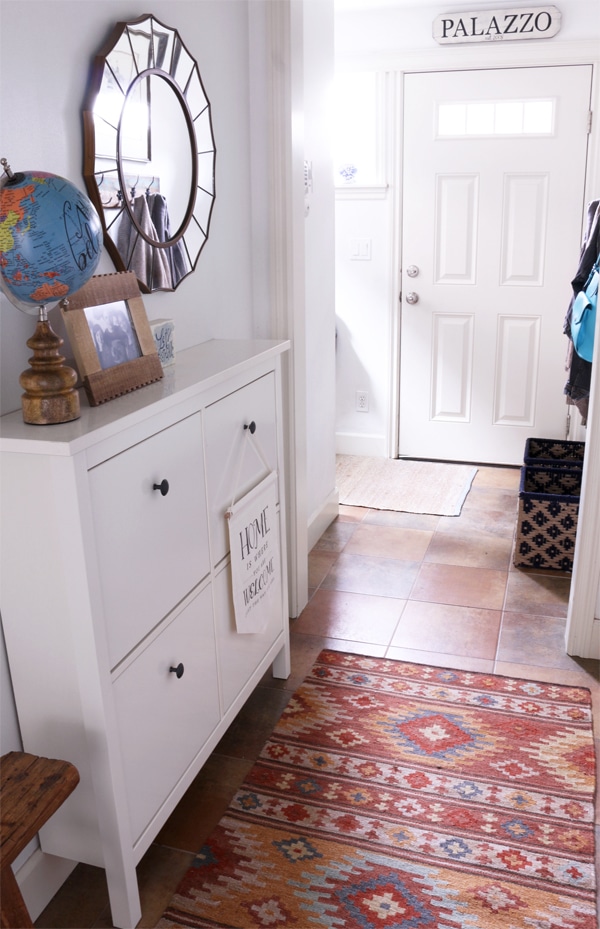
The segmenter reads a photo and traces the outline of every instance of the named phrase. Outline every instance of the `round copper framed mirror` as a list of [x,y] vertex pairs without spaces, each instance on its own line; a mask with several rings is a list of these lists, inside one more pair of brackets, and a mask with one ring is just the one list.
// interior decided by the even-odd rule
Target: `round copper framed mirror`
[[118,271],[131,270],[136,274],[142,293],[174,289],[193,271],[207,239],[215,197],[215,171],[216,151],[210,107],[195,59],[189,53],[176,30],[164,25],[150,14],[128,23],[117,23],[105,45],[94,59],[90,82],[83,108],[84,140],[84,177],[88,193],[101,216],[105,245]]

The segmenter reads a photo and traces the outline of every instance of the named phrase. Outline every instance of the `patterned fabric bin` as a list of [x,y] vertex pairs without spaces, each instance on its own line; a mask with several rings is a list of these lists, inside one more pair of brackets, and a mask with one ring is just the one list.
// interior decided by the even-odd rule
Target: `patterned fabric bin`
[[572,571],[577,525],[582,475],[582,468],[568,470],[564,468],[524,466],[521,471],[517,527],[513,561],[515,567],[533,567]]
[[547,467],[565,467],[574,469],[583,467],[585,442],[538,438],[528,438],[525,445],[524,464],[529,465]]

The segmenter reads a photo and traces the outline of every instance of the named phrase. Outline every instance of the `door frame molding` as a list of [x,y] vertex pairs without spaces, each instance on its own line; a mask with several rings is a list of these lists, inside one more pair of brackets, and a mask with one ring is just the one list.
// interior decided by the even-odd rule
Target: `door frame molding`
[[[389,364],[391,384],[386,444],[389,457],[398,457],[399,441],[400,332],[401,306],[398,298],[401,290],[402,202],[403,74],[433,71],[454,71],[585,65],[592,66],[591,108],[594,115],[589,141],[584,200],[588,202],[600,195],[600,133],[596,125],[600,116],[600,58],[596,39],[585,39],[502,45],[396,50],[373,53],[340,56],[335,65],[348,70],[375,70],[391,72],[387,95],[388,117],[393,128],[388,151],[388,173],[390,187],[397,192],[393,199],[392,247],[390,274],[391,286],[389,330],[391,334]],[[600,378],[597,374],[600,352],[597,338],[586,437],[586,457],[578,522],[578,529],[565,638],[566,652],[571,655],[600,659],[600,620],[594,618],[600,611],[600,548],[597,544],[597,527],[600,520],[600,402],[594,402],[600,392]]]
[[284,359],[284,438],[285,450],[289,616],[295,619],[308,601],[308,528],[306,431],[306,352],[304,186],[303,181],[304,147],[303,121],[297,117],[304,107],[304,51],[303,0],[280,0],[276,3],[265,2],[268,43],[267,71],[269,116],[270,236],[269,248],[270,270],[271,331],[272,338],[291,340],[291,350]]

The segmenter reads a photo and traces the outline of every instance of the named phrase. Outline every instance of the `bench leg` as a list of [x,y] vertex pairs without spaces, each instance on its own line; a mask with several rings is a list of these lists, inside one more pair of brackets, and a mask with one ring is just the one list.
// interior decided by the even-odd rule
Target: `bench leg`
[[0,920],[2,929],[33,929],[33,925],[13,872],[11,866],[7,865],[0,871],[0,897],[1,905]]

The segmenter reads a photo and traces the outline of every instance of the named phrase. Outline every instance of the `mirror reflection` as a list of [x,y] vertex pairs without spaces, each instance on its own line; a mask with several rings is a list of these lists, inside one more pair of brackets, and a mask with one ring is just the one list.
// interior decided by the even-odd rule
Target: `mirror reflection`
[[94,62],[91,84],[84,107],[84,175],[88,192],[98,210],[104,226],[105,244],[118,270],[135,271],[142,291],[173,290],[194,269],[208,235],[215,194],[215,147],[210,108],[195,61],[184,46],[177,32],[148,15],[132,23],[119,23]]

